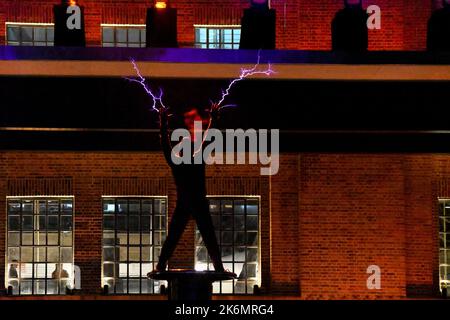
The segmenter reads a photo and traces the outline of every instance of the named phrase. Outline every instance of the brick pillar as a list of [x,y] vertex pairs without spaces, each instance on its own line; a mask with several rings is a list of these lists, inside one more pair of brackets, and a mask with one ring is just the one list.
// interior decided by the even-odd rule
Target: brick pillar
[[102,41],[101,37],[101,33],[102,13],[102,7],[99,1],[90,0],[86,0],[82,2],[80,0],[80,4],[85,6],[85,19],[86,41],[86,46],[101,46]]
[[86,176],[79,176],[74,178],[75,214],[75,225],[74,229],[75,235],[74,247],[75,265],[79,266],[81,270],[81,284],[82,294],[97,294],[101,292],[101,272],[102,250],[102,205],[100,200],[102,195],[102,187],[101,182],[95,182],[87,173]]

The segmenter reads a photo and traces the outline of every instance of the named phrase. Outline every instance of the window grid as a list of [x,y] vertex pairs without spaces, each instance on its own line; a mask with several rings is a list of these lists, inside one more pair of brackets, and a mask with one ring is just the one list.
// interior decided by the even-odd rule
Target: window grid
[[138,26],[129,26],[131,25],[123,26],[118,25],[116,26],[102,26],[102,47],[133,47],[140,48],[146,47],[146,27]]
[[448,287],[450,283],[450,200],[440,200],[439,207],[439,236],[440,240],[439,263],[441,289],[443,285]]
[[[260,236],[259,227],[259,197],[209,197],[210,211],[212,217],[224,264],[224,268],[236,273],[239,279],[235,280],[217,282],[213,284],[213,292],[221,294],[253,294],[253,286],[260,283],[259,264],[259,234]],[[195,264],[197,270],[214,270],[205,246],[201,238],[200,232],[196,229],[196,249]]]
[[212,49],[239,49],[241,32],[241,27],[239,26],[234,27],[226,26],[220,27],[222,26],[196,26],[195,29],[195,48]]
[[27,295],[66,294],[66,288],[73,288],[73,198],[42,198],[36,199],[26,198],[8,198],[7,203],[8,212],[7,235],[7,262],[6,287],[13,287],[12,295]]
[[54,25],[30,24],[12,24],[8,23],[6,26],[6,33],[7,45],[14,46],[54,46]]
[[112,294],[160,294],[160,286],[166,282],[148,279],[146,274],[153,270],[157,264],[161,247],[166,237],[167,223],[167,197],[103,197],[103,253],[102,257],[103,265],[102,272],[103,286],[108,286],[108,292]]

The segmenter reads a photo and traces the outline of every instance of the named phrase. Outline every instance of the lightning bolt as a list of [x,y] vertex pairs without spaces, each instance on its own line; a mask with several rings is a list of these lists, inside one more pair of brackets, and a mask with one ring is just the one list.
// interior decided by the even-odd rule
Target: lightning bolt
[[[222,96],[220,101],[216,103],[219,111],[225,108],[236,107],[234,104],[222,105],[228,96],[230,95],[233,88],[237,83],[244,80],[249,77],[257,75],[264,75],[269,76],[275,73],[270,63],[268,63],[268,67],[265,69],[259,69],[261,58],[261,50],[259,50],[256,64],[251,68],[247,69],[245,68],[241,68],[241,72],[239,77],[231,81],[226,89],[222,91]],[[163,95],[163,91],[160,87],[160,94],[156,95],[147,85],[145,77],[143,77],[141,72],[134,59],[130,59],[137,76],[137,78],[124,78],[128,80],[128,81],[137,83],[141,85],[149,97],[153,99],[152,111],[161,112],[157,105],[159,101],[161,108],[167,109],[162,100]],[[209,130],[212,122],[212,118],[210,117],[208,126],[206,130],[201,146],[205,142],[208,130]],[[194,155],[201,151],[202,147],[198,150],[194,151]]]
[[145,77],[143,77],[138,66],[137,65],[134,59],[129,59],[132,64],[137,76],[137,78],[125,78],[126,80],[140,84],[143,88],[149,97],[151,97],[153,101],[153,105],[151,106],[151,110],[154,111],[159,112],[158,106],[158,102],[160,103],[161,107],[162,108],[167,109],[163,102],[162,98],[163,96],[163,91],[160,87],[160,90],[159,95],[156,95],[147,85]]
[[258,56],[256,64],[250,69],[241,68],[241,73],[239,77],[231,81],[228,86],[226,90],[222,91],[222,95],[221,100],[216,104],[219,106],[219,110],[224,108],[231,107],[235,107],[235,105],[229,105],[221,106],[225,100],[231,93],[232,88],[239,82],[244,80],[249,77],[256,75],[263,75],[270,76],[276,72],[272,69],[272,65],[268,62],[268,67],[265,69],[259,69],[261,58],[261,50],[258,51]]

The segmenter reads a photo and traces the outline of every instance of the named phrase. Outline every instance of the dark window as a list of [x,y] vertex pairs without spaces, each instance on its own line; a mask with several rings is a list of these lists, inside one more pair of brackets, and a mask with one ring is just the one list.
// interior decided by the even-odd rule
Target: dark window
[[102,43],[103,47],[135,47],[137,48],[146,46],[146,30],[145,26],[122,26],[119,25],[115,26],[102,26]]
[[14,46],[54,46],[54,26],[50,24],[35,24],[37,25],[29,24],[9,24],[9,22],[6,26],[7,32],[7,45]]
[[8,287],[12,286],[14,295],[43,295],[66,294],[66,287],[73,288],[73,198],[8,198],[7,203],[8,224],[7,235],[7,269],[6,276]]
[[439,262],[440,274],[440,279],[441,287],[448,287],[450,283],[450,200],[441,200],[439,204],[439,226],[440,248]]
[[150,294],[159,293],[162,282],[148,279],[147,274],[153,270],[159,258],[162,243],[165,241],[167,225],[167,199],[163,197],[130,198],[126,197],[108,198],[104,197],[103,202],[103,286],[107,285],[111,294]]
[[206,26],[195,26],[195,48],[212,49],[239,49],[240,38],[241,34],[241,26]]
[[[221,249],[224,268],[229,270],[237,274],[238,280],[226,281],[214,283],[213,288],[213,293],[231,294],[252,294],[254,285],[260,285],[259,244],[259,205],[260,199],[256,197],[209,197],[209,206],[219,245]],[[197,229],[196,234],[196,270],[213,270],[213,267],[199,231]]]

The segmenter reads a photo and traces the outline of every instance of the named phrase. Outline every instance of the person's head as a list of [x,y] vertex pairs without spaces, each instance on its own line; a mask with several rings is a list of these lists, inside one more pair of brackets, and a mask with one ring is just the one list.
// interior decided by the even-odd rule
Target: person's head
[[251,0],[251,3],[252,7],[257,8],[262,8],[266,9],[270,8],[270,0]]
[[362,1],[360,0],[344,0],[344,3],[345,7],[351,7],[362,6]]
[[197,122],[201,122],[202,124],[202,130],[207,125],[208,121],[208,120],[197,107],[189,107],[185,109],[184,108],[182,115],[183,120],[185,128],[191,133],[191,138],[194,142],[195,138],[195,123]]

